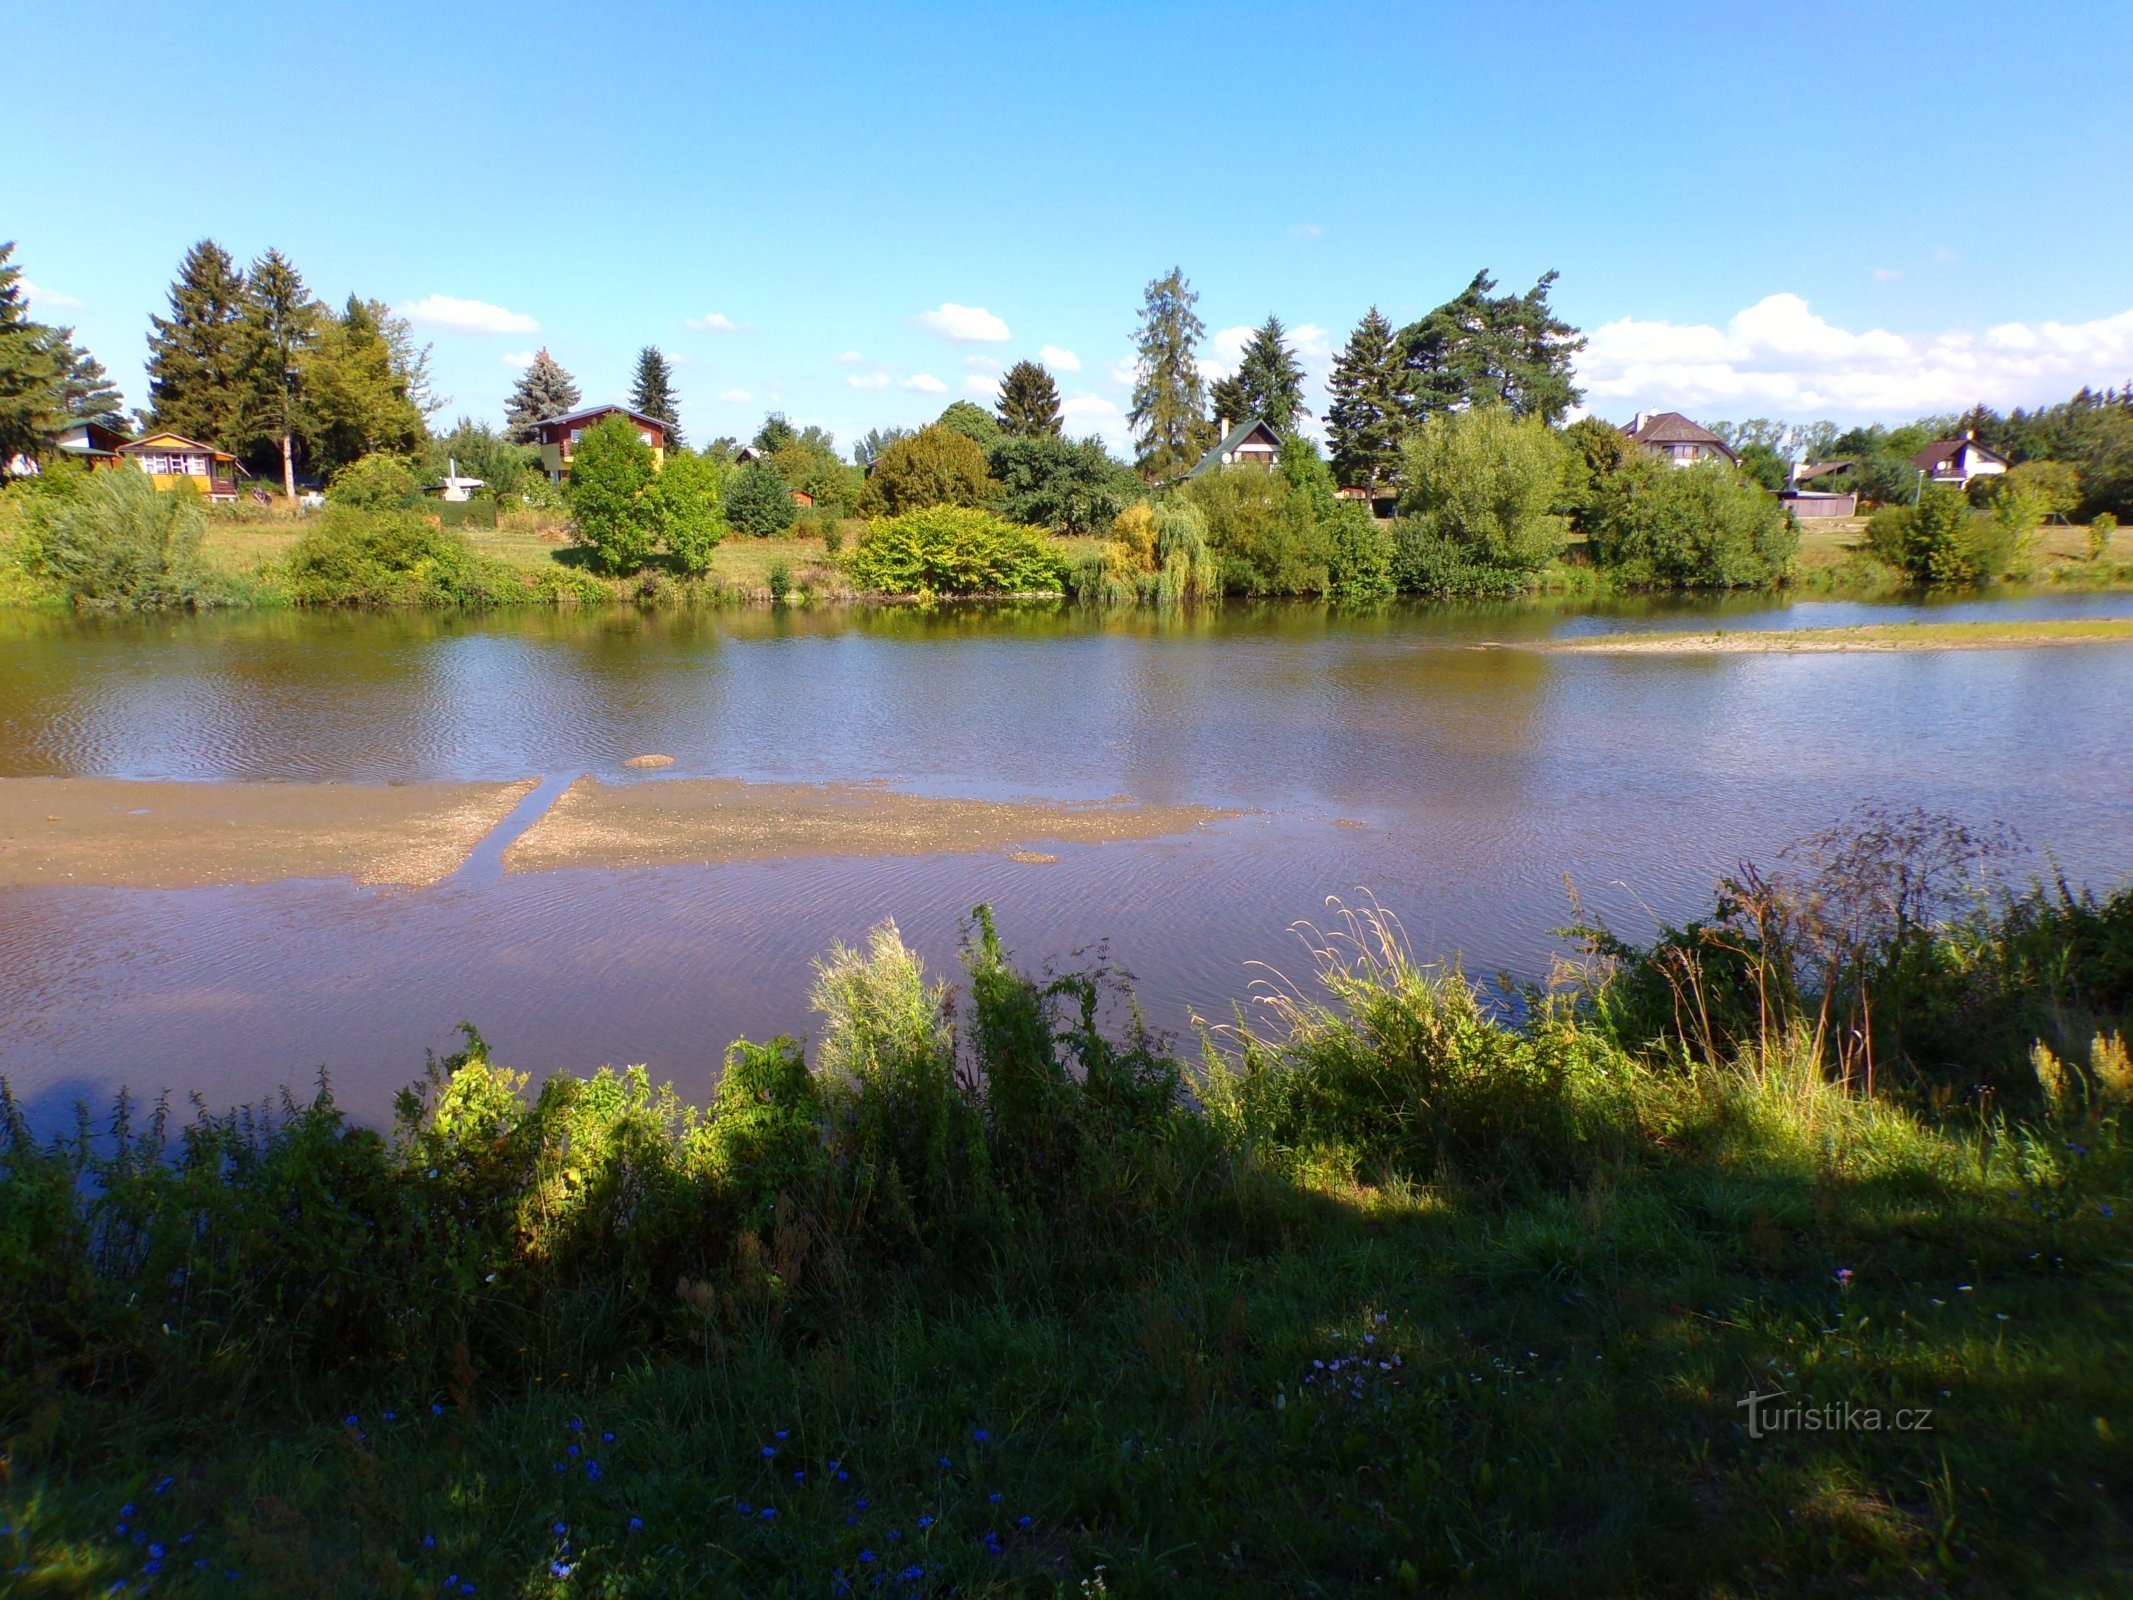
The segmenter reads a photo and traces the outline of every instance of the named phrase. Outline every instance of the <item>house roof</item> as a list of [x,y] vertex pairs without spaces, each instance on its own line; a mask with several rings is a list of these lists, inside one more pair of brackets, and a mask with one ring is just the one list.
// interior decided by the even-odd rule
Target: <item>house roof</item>
[[537,420],[532,426],[539,427],[554,426],[610,414],[623,414],[642,424],[658,428],[664,433],[668,426],[662,419],[638,412],[617,404],[604,404],[580,408],[576,410]]
[[1253,417],[1234,425],[1187,473],[1188,478],[1197,478],[1225,463],[1225,458],[1249,441],[1255,433],[1263,433],[1271,447],[1278,451],[1283,441],[1279,432],[1261,418]]
[[1966,448],[2005,467],[2007,458],[1967,437],[1935,441],[1916,453],[1912,459],[1914,467],[1931,472],[1950,463]]
[[1719,435],[1676,412],[1666,412],[1645,416],[1633,427],[1623,431],[1628,437],[1641,445],[1699,444],[1717,449],[1730,460],[1738,461],[1737,453]]
[[209,444],[171,432],[166,431],[155,433],[119,446],[119,453],[146,452],[152,450],[170,451],[174,450],[203,452],[218,460],[235,460],[234,456]]
[[1795,481],[1802,482],[1851,470],[1858,464],[1851,460],[1838,460],[1807,465],[1800,468],[1795,475]]

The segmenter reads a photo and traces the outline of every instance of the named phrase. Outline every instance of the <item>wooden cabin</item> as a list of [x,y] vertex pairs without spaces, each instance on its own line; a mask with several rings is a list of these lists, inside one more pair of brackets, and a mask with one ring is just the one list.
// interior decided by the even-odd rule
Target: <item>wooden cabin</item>
[[237,499],[236,458],[231,453],[172,432],[158,432],[116,447],[116,453],[149,475],[159,490],[175,489],[181,482],[190,483],[211,501],[233,502]]
[[568,477],[575,444],[585,431],[611,416],[623,416],[633,424],[652,451],[656,464],[664,465],[665,425],[657,419],[615,404],[584,408],[533,423],[534,441],[540,452],[542,469],[552,482],[560,483]]

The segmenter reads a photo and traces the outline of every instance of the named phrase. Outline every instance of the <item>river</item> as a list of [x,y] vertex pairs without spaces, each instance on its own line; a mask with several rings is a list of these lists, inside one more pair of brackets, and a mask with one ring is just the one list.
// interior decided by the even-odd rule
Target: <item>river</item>
[[2129,616],[2133,595],[2027,595],[1924,606],[1751,600],[1394,608],[1359,614],[1300,604],[1230,606],[1189,618],[1097,617],[1069,608],[446,616],[276,614],[107,620],[0,616],[0,781],[29,777],[378,784],[549,778],[540,801],[581,772],[622,780],[628,756],[670,754],[669,777],[878,785],[933,797],[1216,806],[1239,815],[1166,837],[1045,845],[1037,861],[994,851],[809,856],[708,865],[501,871],[493,847],[444,881],[413,891],[318,879],[154,890],[40,885],[0,889],[0,1068],[41,1121],[123,1085],[231,1104],[329,1072],[342,1103],[373,1121],[463,1017],[480,1025],[501,1059],[534,1075],[640,1061],[700,1099],[731,1037],[805,1030],[809,960],[887,916],[945,973],[970,906],[991,901],[1008,946],[1031,964],[1101,948],[1162,1028],[1225,1020],[1266,963],[1295,976],[1309,965],[1289,925],[1323,913],[1327,896],[1373,897],[1400,918],[1419,952],[1461,958],[1476,977],[1545,973],[1569,913],[1564,881],[1629,936],[1697,908],[1716,874],[1876,802],[2011,824],[2074,881],[2109,887],[2133,874],[2133,647],[1870,655],[1587,655],[1486,647],[1615,629],[1826,626],[1877,620]]

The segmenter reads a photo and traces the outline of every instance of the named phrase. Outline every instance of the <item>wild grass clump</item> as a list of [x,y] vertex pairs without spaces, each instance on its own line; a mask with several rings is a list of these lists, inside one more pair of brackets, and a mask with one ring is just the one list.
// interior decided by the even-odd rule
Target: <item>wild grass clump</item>
[[22,492],[22,524],[14,556],[23,570],[80,608],[141,611],[187,609],[215,603],[222,591],[200,559],[206,523],[203,498],[189,487],[161,492],[147,475],[127,469],[55,476],[50,484]]

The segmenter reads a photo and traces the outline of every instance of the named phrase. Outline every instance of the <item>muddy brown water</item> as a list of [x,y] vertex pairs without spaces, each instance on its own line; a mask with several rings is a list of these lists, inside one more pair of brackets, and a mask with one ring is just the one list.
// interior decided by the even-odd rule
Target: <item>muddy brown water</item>
[[[1899,654],[1614,656],[1480,648],[1608,631],[2133,615],[2133,596],[2029,595],[1929,607],[1811,602],[1417,608],[1349,615],[1309,605],[1233,606],[1188,619],[1096,618],[1070,609],[468,617],[266,615],[110,621],[0,616],[0,779],[123,779],[203,785],[481,785],[502,825],[426,888],[366,883],[329,848],[296,879],[217,870],[177,888],[8,880],[0,890],[0,1068],[42,1120],[123,1085],[231,1103],[328,1071],[343,1102],[373,1121],[463,1017],[479,1024],[505,1061],[535,1074],[641,1061],[701,1097],[732,1037],[804,1030],[810,959],[892,915],[933,966],[948,971],[970,906],[992,902],[1009,946],[1033,964],[1100,949],[1168,1029],[1248,1001],[1256,959],[1300,975],[1308,962],[1287,928],[1335,896],[1375,895],[1426,954],[1461,954],[1474,975],[1543,973],[1568,915],[1564,878],[1626,934],[1696,909],[1715,873],[1830,823],[1864,800],[2011,822],[2075,881],[2108,887],[2133,877],[2133,647]],[[902,812],[988,818],[935,850],[818,825],[798,854],[692,861],[665,803],[660,840],[628,864],[506,846],[587,773],[607,787],[706,779],[890,792]],[[1188,821],[1047,835],[1043,816],[1126,800]],[[1026,802],[1030,828],[980,805]],[[398,805],[368,804],[369,827],[389,827]],[[625,768],[648,752],[673,756],[665,769]]]

